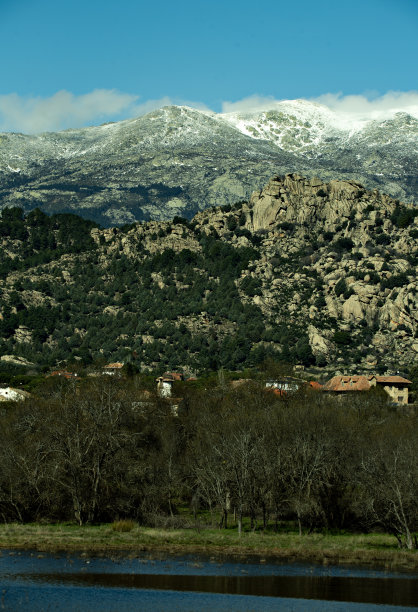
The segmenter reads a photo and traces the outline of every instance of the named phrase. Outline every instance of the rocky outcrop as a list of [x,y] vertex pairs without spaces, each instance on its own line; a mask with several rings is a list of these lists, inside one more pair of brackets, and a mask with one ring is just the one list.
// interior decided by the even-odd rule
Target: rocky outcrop
[[[254,349],[261,357],[270,351],[289,356],[293,360],[347,369],[406,368],[417,358],[417,315],[418,309],[417,256],[418,217],[412,208],[376,191],[367,191],[358,181],[324,181],[292,174],[270,179],[264,189],[254,192],[249,201],[232,206],[210,208],[197,214],[190,223],[178,218],[175,222],[151,221],[122,228],[88,229],[95,249],[81,253],[60,254],[58,260],[22,271],[17,267],[1,280],[2,304],[0,315],[15,317],[13,335],[6,324],[8,348],[13,343],[24,355],[40,337],[52,354],[58,342],[62,353],[74,347],[82,352],[88,344],[90,320],[78,323],[93,310],[95,343],[113,347],[111,334],[120,327],[114,346],[136,346],[135,352],[149,351],[151,361],[143,363],[153,368],[163,350],[175,360],[178,342],[196,363],[202,341],[205,351],[222,344],[241,365]],[[3,237],[3,253],[14,253],[16,259],[25,248],[24,241]],[[25,316],[31,308],[41,309],[46,322],[44,331],[29,327],[37,313]],[[80,290],[80,279],[89,276],[95,280],[86,293]],[[64,319],[72,308],[73,297],[77,297],[73,326]],[[143,321],[143,309],[156,302],[162,306],[159,314],[151,309]],[[246,265],[231,279],[227,276],[241,258]],[[102,324],[107,321],[109,338],[101,336]],[[251,338],[251,350],[242,348],[244,338]],[[182,338],[189,333],[187,346]],[[61,326],[67,328],[64,339]]]
[[[316,223],[321,223],[325,229],[335,229],[336,225],[362,214],[367,206],[377,208],[370,220],[371,225],[375,224],[377,215],[383,217],[394,209],[396,203],[387,196],[378,192],[367,192],[363,186],[356,181],[340,181],[334,180],[327,184],[318,179],[307,179],[297,174],[288,174],[284,178],[276,177],[272,178],[263,190],[252,194],[250,201],[252,208],[252,214],[246,225],[252,231],[258,231],[262,229],[269,229],[280,223],[289,222],[301,224],[308,223],[311,227]],[[368,240],[369,234],[363,226],[363,234],[357,238],[360,244]]]

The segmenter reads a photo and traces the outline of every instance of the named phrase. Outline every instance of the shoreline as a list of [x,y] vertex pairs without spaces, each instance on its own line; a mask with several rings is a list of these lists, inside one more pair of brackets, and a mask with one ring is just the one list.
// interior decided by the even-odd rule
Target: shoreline
[[142,554],[167,554],[176,556],[194,554],[219,557],[256,558],[261,563],[269,561],[316,563],[322,565],[340,565],[373,566],[380,569],[418,572],[418,550],[408,551],[397,548],[393,537],[386,534],[365,534],[331,535],[313,534],[300,536],[293,533],[275,534],[245,533],[239,538],[236,532],[224,533],[220,530],[153,529],[144,527],[136,527],[128,532],[115,532],[110,524],[80,527],[75,525],[2,524],[0,528],[0,550],[29,550],[41,553],[57,554],[72,553],[93,556],[115,555],[138,556]]

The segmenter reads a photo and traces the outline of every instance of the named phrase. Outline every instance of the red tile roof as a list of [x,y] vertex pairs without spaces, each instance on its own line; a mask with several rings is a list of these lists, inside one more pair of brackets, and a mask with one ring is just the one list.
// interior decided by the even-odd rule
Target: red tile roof
[[172,379],[177,381],[181,381],[184,379],[184,375],[182,373],[174,372],[165,372],[163,375],[163,377],[172,377]]
[[77,374],[70,372],[62,370],[57,370],[59,371],[54,371],[49,374],[49,376],[56,376],[63,377],[68,379],[77,377]]
[[391,383],[396,385],[397,384],[412,384],[412,381],[406,379],[400,376],[394,375],[396,376],[376,376],[376,381],[379,383]]
[[323,389],[323,385],[316,381],[309,381],[309,387],[310,387],[315,390],[317,390],[319,391]]
[[410,384],[412,382],[400,376],[398,376],[351,375],[353,376],[336,376],[326,383],[323,388],[326,391],[344,392],[353,391],[362,391],[369,390],[372,386],[371,381],[375,380],[377,383],[382,384],[403,385]]
[[358,375],[352,376],[335,376],[322,387],[326,391],[342,392],[357,391],[363,391],[371,389],[370,381],[373,377]]

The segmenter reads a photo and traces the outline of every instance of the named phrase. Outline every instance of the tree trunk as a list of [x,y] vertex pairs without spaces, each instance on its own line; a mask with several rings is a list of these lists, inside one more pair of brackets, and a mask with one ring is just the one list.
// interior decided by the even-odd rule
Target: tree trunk
[[266,528],[267,526],[267,515],[266,506],[264,502],[262,504],[263,526],[263,532]]
[[409,550],[413,550],[414,548],[414,543],[412,535],[409,529],[410,528],[406,528],[406,535],[405,533],[406,539],[406,548]]

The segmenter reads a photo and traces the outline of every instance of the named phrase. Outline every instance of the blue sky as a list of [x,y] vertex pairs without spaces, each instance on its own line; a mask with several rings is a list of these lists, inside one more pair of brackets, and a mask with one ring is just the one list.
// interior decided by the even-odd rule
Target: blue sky
[[378,99],[389,92],[414,92],[418,101],[418,3],[414,0],[356,0],[340,3],[327,0],[288,2],[280,0],[236,1],[147,0],[73,0],[65,4],[52,0],[0,0],[0,33],[2,64],[0,84],[0,130],[35,131],[93,124],[140,114],[165,103],[186,103],[220,112],[226,102],[235,102],[255,96],[272,99],[318,98],[330,93],[341,101],[346,96],[360,95],[369,100]]

